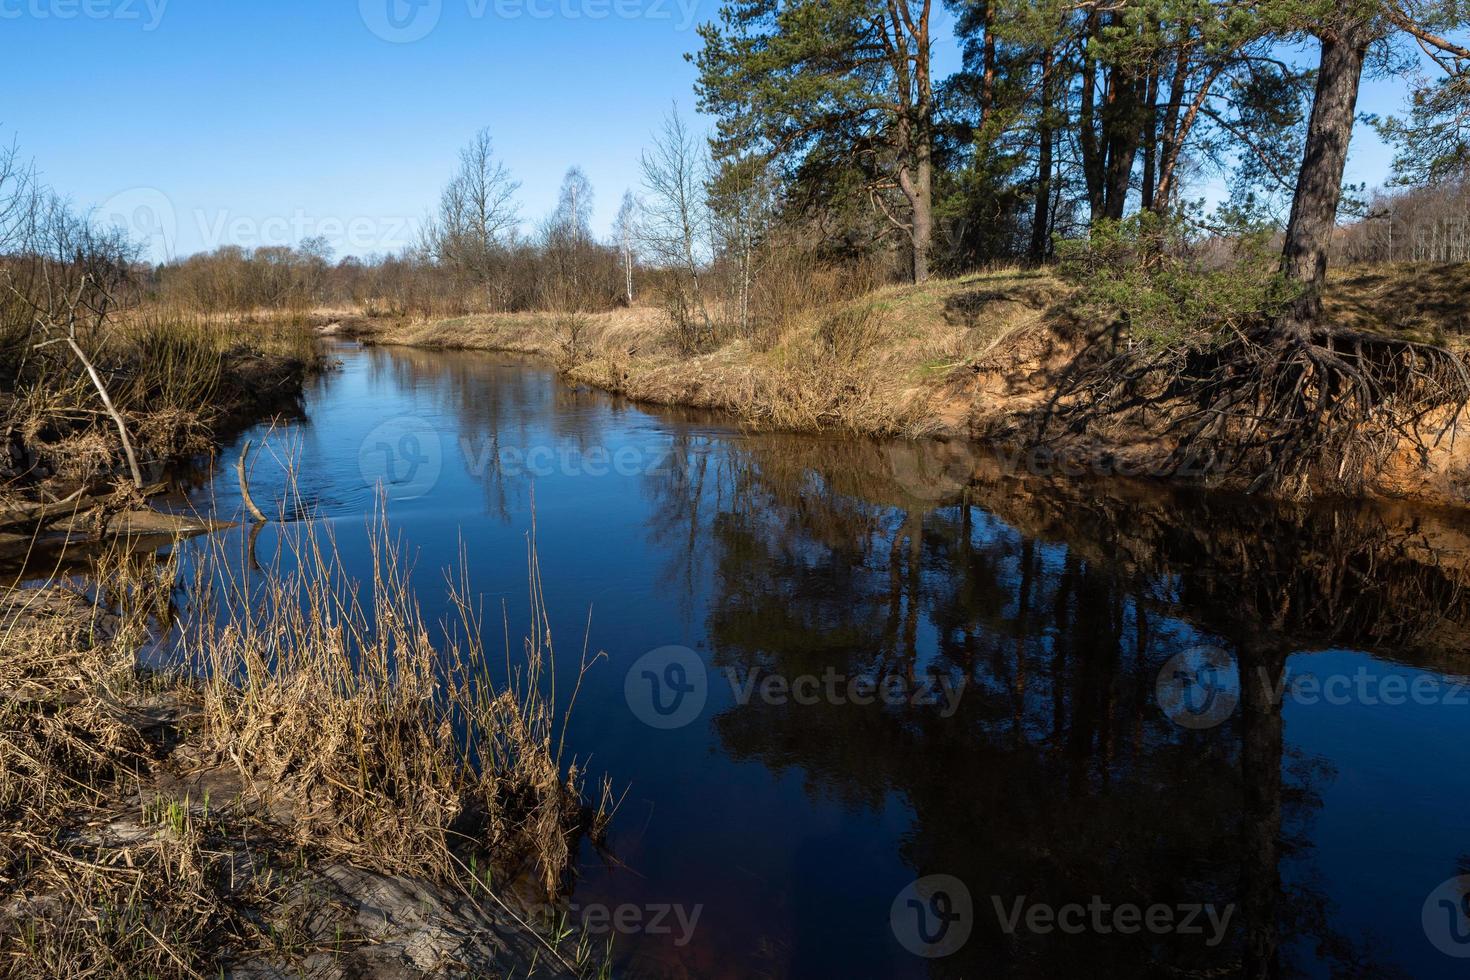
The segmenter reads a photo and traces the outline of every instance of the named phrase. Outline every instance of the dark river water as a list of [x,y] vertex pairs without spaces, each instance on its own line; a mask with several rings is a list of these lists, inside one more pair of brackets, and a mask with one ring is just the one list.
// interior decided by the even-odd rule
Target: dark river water
[[[528,622],[526,551],[534,513],[541,570],[563,671],[574,670],[584,637],[607,656],[586,677],[567,742],[590,773],[626,791],[602,850],[584,844],[571,905],[600,943],[610,927],[618,976],[719,977],[1235,976],[1245,970],[1307,976],[1457,976],[1470,972],[1470,828],[1470,603],[1461,592],[1470,537],[1456,517],[1391,508],[1299,507],[1017,472],[1046,467],[977,457],[957,447],[746,433],[723,419],[650,409],[564,384],[545,368],[490,355],[344,348],[342,369],[313,385],[300,422],[256,431],[255,496],[268,512],[283,509],[283,456],[295,459],[300,499],[284,509],[328,521],[349,566],[365,574],[376,482],[386,480],[389,518],[412,554],[419,597],[430,620],[446,613],[444,573],[466,555],[472,588],[517,624]],[[237,441],[192,501],[231,518],[241,508],[232,468]],[[256,546],[266,556],[277,544],[267,527]],[[497,612],[487,646],[504,646]]]

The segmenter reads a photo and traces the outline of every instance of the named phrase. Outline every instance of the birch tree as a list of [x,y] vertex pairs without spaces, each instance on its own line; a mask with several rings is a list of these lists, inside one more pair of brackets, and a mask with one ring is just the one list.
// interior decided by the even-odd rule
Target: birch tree
[[437,211],[425,228],[424,249],[439,261],[458,270],[477,284],[489,287],[495,274],[498,255],[514,236],[520,218],[514,196],[520,187],[494,152],[493,142],[488,129],[482,129],[460,152],[458,169],[442,192]]
[[640,206],[638,200],[631,190],[626,190],[614,223],[613,232],[625,281],[625,295],[626,303],[630,308],[634,303],[634,270],[638,240],[640,235]]

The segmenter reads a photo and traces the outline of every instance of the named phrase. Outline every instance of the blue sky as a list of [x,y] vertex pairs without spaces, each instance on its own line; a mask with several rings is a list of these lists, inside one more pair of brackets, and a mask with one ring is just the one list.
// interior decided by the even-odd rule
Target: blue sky
[[[692,25],[716,17],[716,0],[0,0],[0,86],[12,96],[0,113],[0,131],[34,161],[49,183],[78,203],[128,223],[160,253],[186,254],[220,244],[277,244],[325,233],[340,254],[393,250],[408,242],[454,165],[456,150],[482,125],[490,128],[501,156],[522,184],[522,211],[529,224],[550,211],[566,167],[581,165],[596,189],[595,227],[606,230],[625,188],[637,186],[639,150],[674,100],[692,114],[694,69],[682,56],[699,45]],[[1381,183],[1389,154],[1360,127],[1349,178]],[[1392,109],[1402,96],[1402,81],[1369,82],[1363,109]],[[955,68],[959,55],[944,16],[935,53],[937,74]]]

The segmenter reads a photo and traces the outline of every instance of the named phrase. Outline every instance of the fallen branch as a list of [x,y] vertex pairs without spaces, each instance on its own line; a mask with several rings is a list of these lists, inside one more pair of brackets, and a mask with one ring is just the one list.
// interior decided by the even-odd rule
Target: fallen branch
[[252,441],[247,439],[242,446],[241,452],[236,461],[235,466],[243,503],[247,510],[255,519],[259,523],[267,523],[269,519],[256,505],[250,493],[247,472],[247,461]]
[[[142,490],[144,486],[143,478],[125,421],[115,406],[96,368],[76,340],[78,312],[83,303],[83,294],[92,277],[84,275],[78,285],[75,297],[70,299],[66,313],[66,324],[64,328],[57,324],[52,314],[38,310],[34,322],[50,339],[33,346],[37,350],[55,343],[66,343],[84,368],[117,429],[135,488]],[[8,284],[11,292],[24,301],[30,303],[14,286]],[[103,322],[105,312],[98,311],[97,318],[99,325]],[[58,331],[62,331],[60,336],[51,336]]]
[[141,490],[144,486],[144,481],[124,419],[115,407],[97,371],[73,337],[66,336],[65,341],[82,364],[99,394],[102,401],[117,428],[135,487]]
[[[13,507],[0,510],[0,529],[40,526],[50,522],[88,512],[104,505],[114,498],[112,493],[86,494],[80,489],[72,494],[58,501],[21,507]],[[139,495],[145,498],[156,495],[166,489],[166,484],[156,484],[141,488]]]

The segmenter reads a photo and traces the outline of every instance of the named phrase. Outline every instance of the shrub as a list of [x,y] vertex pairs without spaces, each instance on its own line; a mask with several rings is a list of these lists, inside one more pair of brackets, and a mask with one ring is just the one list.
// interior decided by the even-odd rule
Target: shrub
[[1081,288],[1077,301],[1078,312],[1088,319],[1122,324],[1132,340],[1152,346],[1205,347],[1284,307],[1291,295],[1270,248],[1270,230],[1248,228],[1228,237],[1227,261],[1211,265],[1203,259],[1208,246],[1219,246],[1220,239],[1197,235],[1186,222],[1145,212],[1120,221],[1098,221],[1087,238],[1059,242],[1060,275]]

